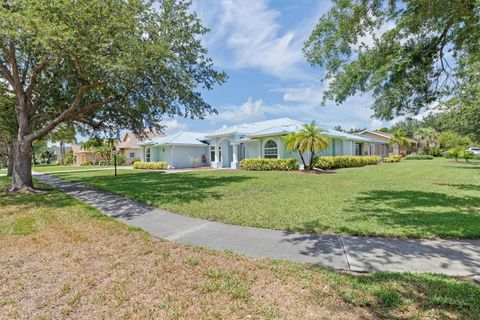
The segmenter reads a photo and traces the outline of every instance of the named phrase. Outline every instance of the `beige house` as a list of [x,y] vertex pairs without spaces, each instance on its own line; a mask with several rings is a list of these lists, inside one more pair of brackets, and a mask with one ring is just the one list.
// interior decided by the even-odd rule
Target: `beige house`
[[73,154],[73,165],[84,165],[90,163],[95,163],[101,160],[100,156],[94,154],[91,150],[85,149],[80,145],[74,143],[71,147],[71,151]]
[[[131,164],[133,161],[142,159],[142,150],[139,144],[143,141],[132,132],[129,131],[125,133],[123,138],[116,146],[118,153],[124,156],[126,160],[126,164]],[[144,140],[150,140],[156,137],[162,136],[164,135],[153,132],[147,132]]]
[[[398,155],[402,154],[403,155],[408,154],[409,150],[401,146],[396,142],[390,146],[389,143],[393,137],[391,134],[380,131],[364,130],[357,135],[368,138],[372,141],[369,145],[369,155],[376,155],[386,157],[393,154]],[[408,139],[413,145],[416,141]]]

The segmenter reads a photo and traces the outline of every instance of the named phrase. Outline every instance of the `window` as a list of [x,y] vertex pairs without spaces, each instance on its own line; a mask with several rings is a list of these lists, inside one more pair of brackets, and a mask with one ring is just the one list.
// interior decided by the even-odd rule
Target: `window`
[[150,162],[151,160],[151,149],[148,147],[145,152],[146,162]]
[[276,142],[272,140],[268,140],[265,144],[264,149],[264,157],[267,158],[278,158],[278,151],[277,144]]
[[[215,146],[210,146],[210,156],[211,162],[215,162],[216,161],[215,158]],[[218,161],[221,161],[221,148],[219,145],[219,156],[220,160]]]
[[135,157],[135,153],[134,152],[130,152],[129,154],[129,158],[134,158]]
[[355,143],[355,155],[357,156],[361,155],[361,147],[359,143]]

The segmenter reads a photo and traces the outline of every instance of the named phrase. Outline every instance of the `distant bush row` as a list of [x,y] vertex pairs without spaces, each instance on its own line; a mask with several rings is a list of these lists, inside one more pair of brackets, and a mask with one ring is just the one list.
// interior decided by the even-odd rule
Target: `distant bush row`
[[145,162],[137,161],[133,164],[133,168],[136,169],[157,169],[161,170],[169,168],[168,167],[168,163],[166,162]]
[[408,160],[430,160],[434,159],[434,156],[430,155],[418,154],[410,154],[403,159]]
[[381,160],[385,163],[389,163],[398,162],[402,159],[402,156],[400,155],[392,155],[386,158],[383,158],[383,160]]
[[381,161],[381,157],[377,156],[322,156],[317,158],[316,157],[315,165],[316,168],[327,169],[350,168],[351,167],[362,167],[368,165],[378,165]]
[[293,158],[281,159],[266,159],[248,158],[240,161],[240,165],[243,170],[250,171],[290,171],[299,169],[299,165],[297,160]]

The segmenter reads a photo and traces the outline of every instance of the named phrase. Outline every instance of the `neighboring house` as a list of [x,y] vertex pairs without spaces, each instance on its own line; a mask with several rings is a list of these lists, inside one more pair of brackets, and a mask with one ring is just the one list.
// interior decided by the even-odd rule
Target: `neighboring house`
[[[53,161],[60,161],[61,159],[61,150],[60,146],[53,146]],[[65,155],[72,151],[72,147],[70,146],[64,146],[64,149]]]
[[[126,164],[132,164],[133,161],[142,159],[142,149],[139,144],[141,144],[142,140],[132,132],[128,130],[125,134],[122,140],[116,144],[116,148],[120,154],[124,156],[126,160]],[[161,135],[157,133],[148,131],[150,132],[146,132],[146,138],[142,141],[148,141],[156,137],[160,137]]]
[[[210,144],[210,154],[211,166],[215,168],[238,168],[241,160],[245,158],[295,158],[301,161],[298,152],[288,153],[285,149],[283,136],[290,133],[297,132],[302,129],[304,123],[287,118],[277,119],[233,126],[223,128],[206,135],[206,137]],[[364,155],[371,140],[368,138],[337,131],[333,130],[325,130],[325,135],[331,139],[329,146],[317,155]],[[307,152],[304,156],[308,159],[309,155]]]
[[[407,154],[410,150],[401,146],[396,142],[390,146],[389,142],[393,137],[393,135],[385,132],[379,131],[364,130],[357,135],[367,138],[373,141],[370,146],[369,154],[378,156],[387,157],[391,154],[399,155],[400,154]],[[407,138],[413,146],[416,141]]]
[[141,149],[141,160],[147,162],[159,162],[157,161],[167,162],[170,167],[175,168],[183,168],[192,167],[192,159],[196,158],[196,166],[201,165],[202,156],[206,161],[205,165],[209,163],[209,157],[208,153],[209,147],[208,143],[205,139],[206,133],[194,132],[187,132],[183,131],[178,133],[165,136],[156,137],[150,140],[138,144]]
[[95,163],[101,160],[100,156],[96,155],[90,150],[84,149],[81,145],[77,144],[72,144],[71,146],[71,150],[73,154],[73,165],[83,165],[86,163],[91,162]]

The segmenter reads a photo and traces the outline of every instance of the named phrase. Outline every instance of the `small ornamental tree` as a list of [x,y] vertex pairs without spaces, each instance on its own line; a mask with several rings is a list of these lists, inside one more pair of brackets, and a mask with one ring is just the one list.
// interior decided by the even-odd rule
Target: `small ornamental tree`
[[447,152],[449,156],[453,157],[456,160],[454,161],[458,161],[458,158],[462,156],[464,149],[465,148],[460,147],[456,147],[451,149]]
[[468,161],[474,158],[474,156],[473,152],[472,152],[468,150],[463,150],[462,154],[461,152],[461,156],[466,162],[470,162]]
[[130,130],[139,135],[145,134],[144,128],[161,129],[159,122],[164,115],[199,118],[216,111],[201,97],[200,90],[209,90],[226,80],[225,74],[214,69],[213,64],[201,42],[201,36],[208,31],[190,9],[190,2],[181,0],[146,1],[142,0],[61,0],[42,1],[34,0],[8,0],[0,4],[0,82],[6,82],[15,97],[15,116],[18,127],[14,147],[14,165],[11,191],[33,190],[31,170],[32,143],[44,137],[62,123],[73,123],[79,132]]

